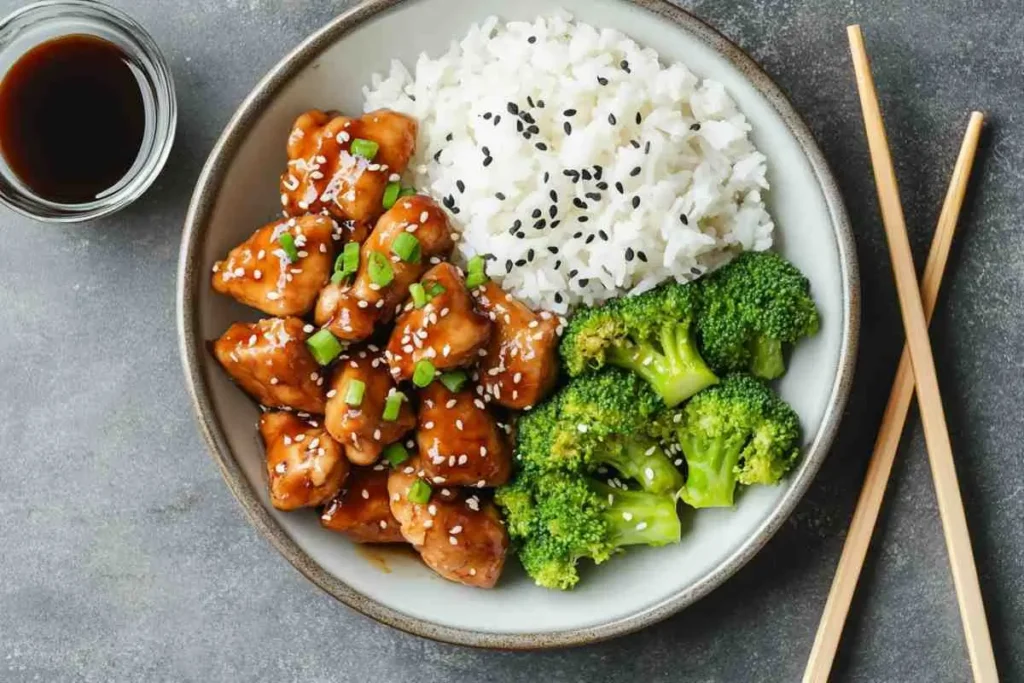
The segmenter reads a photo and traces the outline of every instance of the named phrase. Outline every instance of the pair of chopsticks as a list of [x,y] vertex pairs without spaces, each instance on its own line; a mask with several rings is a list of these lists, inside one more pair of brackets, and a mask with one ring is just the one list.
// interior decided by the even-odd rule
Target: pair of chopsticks
[[997,682],[998,675],[958,482],[927,329],[932,314],[980,136],[983,115],[973,111],[940,215],[919,291],[896,180],[868,58],[859,26],[847,27],[884,226],[890,251],[907,340],[865,479],[803,679],[804,683],[826,683],[877,518],[916,384],[917,394],[937,499],[975,682]]

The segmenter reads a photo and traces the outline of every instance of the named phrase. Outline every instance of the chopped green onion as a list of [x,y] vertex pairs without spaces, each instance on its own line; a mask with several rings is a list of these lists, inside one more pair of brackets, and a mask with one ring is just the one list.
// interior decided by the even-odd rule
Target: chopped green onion
[[486,283],[489,279],[485,273],[481,272],[470,272],[466,278],[466,285],[469,289],[473,289]]
[[338,284],[342,282],[346,279],[346,275],[340,271],[336,271],[331,275],[330,282],[333,284]]
[[418,263],[420,260],[421,249],[419,240],[413,234],[406,232],[401,232],[393,241],[391,250],[404,261],[410,263]]
[[425,286],[425,290],[429,298],[434,298],[441,295],[441,294],[445,293],[446,289],[443,285],[436,281],[432,281],[427,285]]
[[387,256],[377,251],[372,251],[369,257],[368,270],[371,281],[375,284],[382,287],[391,283],[394,277],[393,269]]
[[342,353],[343,347],[339,340],[328,330],[322,329],[310,336],[306,341],[307,346],[317,363],[322,366],[330,364],[336,357]]
[[354,379],[349,381],[345,396],[345,403],[352,407],[359,407],[362,403],[366,387],[365,382]]
[[408,500],[413,503],[424,504],[428,502],[432,494],[432,488],[428,483],[421,479],[417,479],[410,487],[407,496]]
[[409,287],[409,292],[412,297],[415,308],[419,309],[424,307],[428,300],[425,290],[422,284],[418,283],[412,283]]
[[406,396],[401,392],[396,392],[388,396],[386,400],[382,416],[383,420],[393,422],[397,420],[399,416],[403,401],[406,401]]
[[413,384],[420,388],[425,388],[433,381],[435,374],[435,367],[429,360],[420,360],[415,365],[412,380]]
[[383,452],[384,458],[390,463],[392,467],[397,467],[409,459],[410,455],[408,451],[402,443],[395,443],[386,447]]
[[440,380],[447,389],[452,392],[458,392],[465,384],[468,380],[468,377],[467,373],[461,370],[456,370],[443,373],[440,378]]
[[467,266],[467,273],[484,272],[484,268],[486,261],[485,257],[481,255],[476,255],[469,260]]
[[416,189],[412,187],[403,187],[399,193],[399,198],[403,197],[412,196],[416,195],[417,193]]
[[336,259],[334,266],[334,271],[342,273],[345,277],[357,273],[360,259],[360,245],[356,242],[349,242],[345,246],[342,252]]
[[284,232],[278,237],[278,241],[290,262],[294,263],[299,260],[299,253],[293,236],[289,232]]
[[382,203],[385,210],[391,209],[398,200],[402,188],[400,182],[391,182],[386,186]]
[[357,138],[351,141],[350,149],[350,153],[355,156],[359,156],[368,160],[373,160],[379,149],[379,144],[370,140]]

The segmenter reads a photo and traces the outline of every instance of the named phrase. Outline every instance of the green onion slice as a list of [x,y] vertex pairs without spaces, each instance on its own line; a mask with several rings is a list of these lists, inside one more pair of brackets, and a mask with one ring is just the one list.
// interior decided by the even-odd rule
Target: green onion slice
[[287,232],[283,232],[278,238],[278,242],[285,253],[289,261],[293,263],[299,260],[299,253],[293,236]]
[[382,287],[391,283],[394,277],[392,266],[387,256],[382,253],[376,251],[372,251],[369,256],[368,267],[368,271],[371,281],[375,284]]
[[352,155],[361,157],[367,160],[373,160],[379,150],[379,144],[371,140],[357,138],[351,141],[350,152]]
[[487,259],[481,255],[476,255],[469,260],[467,266],[467,273],[484,272],[484,267]]
[[421,249],[419,240],[412,234],[407,232],[403,232],[396,236],[392,243],[391,250],[405,262],[410,263],[419,263],[421,254]]
[[404,197],[413,196],[417,194],[416,188],[410,187],[403,187],[399,193],[399,198]]
[[397,391],[387,397],[382,416],[382,420],[393,422],[398,419],[403,402],[406,400],[406,396],[401,392]]
[[415,363],[412,381],[415,386],[421,388],[425,388],[433,381],[436,371],[434,365],[429,360],[421,360]]
[[400,182],[390,182],[386,187],[383,195],[383,199],[382,203],[385,210],[391,209],[398,200],[402,188]]
[[486,283],[489,279],[485,273],[481,272],[470,272],[466,278],[466,285],[468,289],[473,289]]
[[409,459],[410,455],[408,451],[402,443],[395,443],[386,447],[383,452],[384,458],[389,462],[392,467],[397,467]]
[[424,307],[428,300],[425,290],[422,284],[418,283],[412,283],[409,287],[409,291],[414,303],[415,308],[419,309]]
[[365,383],[360,380],[353,379],[348,382],[345,398],[345,403],[352,407],[359,407],[362,403],[366,387]]
[[440,283],[435,281],[430,281],[425,287],[426,294],[432,299],[446,292],[446,288]]
[[422,479],[418,479],[410,486],[407,497],[410,502],[420,504],[424,504],[428,502],[432,494],[432,487]]
[[334,271],[341,274],[345,277],[355,274],[358,270],[360,258],[360,243],[350,242],[345,245],[343,250],[336,259],[334,266]]
[[317,363],[323,367],[329,364],[342,353],[343,347],[340,341],[328,330],[322,329],[310,336],[306,341],[307,346]]
[[450,392],[458,392],[464,386],[468,379],[467,373],[461,370],[456,370],[443,373],[440,377],[440,381]]

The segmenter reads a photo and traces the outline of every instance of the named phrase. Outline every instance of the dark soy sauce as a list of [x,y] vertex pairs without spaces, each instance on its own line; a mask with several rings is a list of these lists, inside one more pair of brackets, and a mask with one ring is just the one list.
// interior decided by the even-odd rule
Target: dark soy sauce
[[32,192],[46,200],[67,204],[87,203],[96,199],[121,180],[137,158],[144,137],[146,112],[139,81],[124,51],[109,41],[91,35],[68,35],[45,42],[28,51],[15,62],[0,83],[0,150],[9,167]]

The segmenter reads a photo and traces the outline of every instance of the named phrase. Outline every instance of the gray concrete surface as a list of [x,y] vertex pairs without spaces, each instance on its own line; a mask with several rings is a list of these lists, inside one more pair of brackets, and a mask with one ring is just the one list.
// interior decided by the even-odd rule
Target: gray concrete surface
[[[858,378],[838,444],[805,501],[769,546],[734,579],[690,610],[639,634],[581,649],[533,654],[483,652],[437,644],[387,629],[341,606],[309,584],[249,527],[205,451],[195,428],[181,378],[174,331],[173,297],[179,230],[192,184],[218,132],[258,77],[303,36],[336,14],[347,3],[322,0],[120,0],[155,36],[168,55],[177,83],[182,113],[177,144],[164,175],[142,201],[118,217],[77,228],[45,227],[0,211],[0,445],[0,681],[497,681],[690,681],[702,683],[793,682],[802,672],[892,377],[902,337],[843,29],[850,21],[863,23],[874,63],[917,257],[922,262],[969,109],[985,109],[990,120],[933,330],[936,355],[995,644],[1005,681],[1024,681],[1024,470],[1021,466],[1024,318],[1024,148],[1024,17],[1019,0],[909,2],[794,0],[694,1],[687,5],[746,49],[777,79],[813,128],[842,185],[855,228],[863,276],[864,328]],[[970,675],[921,433],[914,415],[837,663],[835,682],[963,682]],[[4,13],[21,3],[1,0]]]

